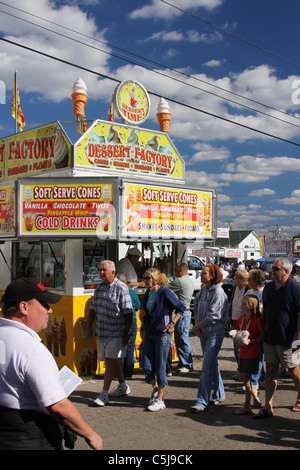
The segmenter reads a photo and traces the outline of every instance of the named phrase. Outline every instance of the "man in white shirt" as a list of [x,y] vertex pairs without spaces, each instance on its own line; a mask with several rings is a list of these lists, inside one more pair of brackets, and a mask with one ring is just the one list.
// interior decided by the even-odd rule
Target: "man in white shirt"
[[296,271],[296,275],[294,275],[294,279],[299,283],[300,283],[300,260],[296,260],[298,261],[295,264]]
[[127,253],[126,257],[120,260],[117,266],[117,274],[123,274],[125,277],[129,285],[134,286],[144,285],[144,283],[138,281],[138,277],[136,272],[134,266],[139,260],[140,257],[143,256],[141,251],[137,248],[130,248]]
[[33,279],[27,278],[22,278],[12,282],[7,287],[1,301],[4,318],[0,318],[0,450],[62,450],[62,434],[58,422],[67,428],[85,438],[89,445],[96,450],[102,450],[102,440],[85,421],[73,404],[69,401],[60,382],[56,363],[52,355],[42,343],[38,333],[45,328],[52,310],[48,303],[56,303],[61,299],[60,295],[50,292],[42,285]]

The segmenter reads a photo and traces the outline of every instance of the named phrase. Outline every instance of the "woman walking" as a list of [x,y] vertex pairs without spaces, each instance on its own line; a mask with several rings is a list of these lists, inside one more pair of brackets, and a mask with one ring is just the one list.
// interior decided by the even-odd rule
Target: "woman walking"
[[[183,313],[186,307],[169,289],[162,284],[161,274],[158,270],[151,268],[144,273],[143,280],[147,288],[143,300],[143,306],[145,313],[143,318],[145,333],[143,348],[143,369],[145,373],[145,380],[152,385],[153,389],[148,408],[149,411],[158,411],[165,408],[164,397],[164,391],[167,384],[166,369],[166,365],[171,342],[171,338],[175,325],[177,321]],[[172,314],[175,310],[175,315],[172,321]]]
[[197,401],[191,409],[194,412],[203,412],[209,405],[211,392],[213,387],[212,402],[217,403],[225,399],[225,392],[218,364],[217,357],[223,341],[226,327],[227,327],[228,303],[227,297],[222,287],[222,275],[218,267],[214,265],[209,265],[204,267],[201,273],[201,281],[203,285],[197,298],[196,297],[195,308],[196,322],[193,330],[196,335],[200,337],[200,341],[203,353],[203,361],[202,370],[198,387]]

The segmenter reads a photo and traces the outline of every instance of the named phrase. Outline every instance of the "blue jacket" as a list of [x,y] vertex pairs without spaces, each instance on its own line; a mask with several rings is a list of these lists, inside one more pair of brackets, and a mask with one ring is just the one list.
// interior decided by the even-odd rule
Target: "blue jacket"
[[148,312],[147,307],[146,308],[149,294],[149,290],[146,291],[143,300],[143,306],[145,313],[143,318],[145,331],[149,334],[161,334],[166,328],[172,319],[172,315],[173,311],[182,315],[186,308],[183,302],[178,299],[174,293],[164,286],[160,286],[160,287],[152,305],[151,312]]

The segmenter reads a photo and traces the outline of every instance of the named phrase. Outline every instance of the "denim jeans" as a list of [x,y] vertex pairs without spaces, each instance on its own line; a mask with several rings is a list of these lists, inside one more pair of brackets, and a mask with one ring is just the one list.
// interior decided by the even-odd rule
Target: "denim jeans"
[[168,332],[160,334],[152,335],[146,333],[145,336],[143,346],[142,356],[143,360],[142,359],[143,368],[145,375],[145,379],[148,384],[153,380],[155,380],[155,373],[157,377],[157,382],[158,386],[163,387],[167,385],[166,366],[169,351],[171,343],[171,336]]
[[127,346],[126,358],[119,358],[123,371],[124,377],[131,378],[133,373],[134,367],[134,361],[135,343],[137,332],[137,320],[135,316],[132,321],[130,336],[130,340]]
[[187,309],[177,322],[175,327],[175,331],[174,335],[176,348],[180,364],[185,367],[192,370],[193,368],[193,362],[189,338],[189,330],[191,319],[191,312]]
[[[233,341],[234,354],[238,367],[239,365],[239,349],[240,349],[238,345],[237,345],[235,341]],[[238,320],[232,320],[231,324],[232,328],[232,329],[236,329],[237,321]]]
[[253,385],[257,385],[259,381],[265,382],[264,360],[264,354],[263,345],[262,341],[259,345],[260,352],[259,367],[258,374],[252,374],[251,377],[251,384]]
[[197,402],[196,403],[204,407],[209,406],[211,391],[213,387],[212,400],[219,400],[225,397],[225,392],[219,368],[217,358],[220,349],[223,341],[224,333],[220,334],[215,334],[204,336],[203,334],[200,338],[203,354],[203,361],[200,379],[198,386]]

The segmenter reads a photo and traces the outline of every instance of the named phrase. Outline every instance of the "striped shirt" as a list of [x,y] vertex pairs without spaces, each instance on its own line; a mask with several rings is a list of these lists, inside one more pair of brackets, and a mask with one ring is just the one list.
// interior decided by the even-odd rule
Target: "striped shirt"
[[114,280],[107,286],[102,280],[95,290],[91,303],[91,309],[95,312],[96,322],[96,337],[102,342],[122,336],[124,332],[126,324],[126,320],[125,316],[133,313],[132,303],[128,287],[122,282],[115,277]]

